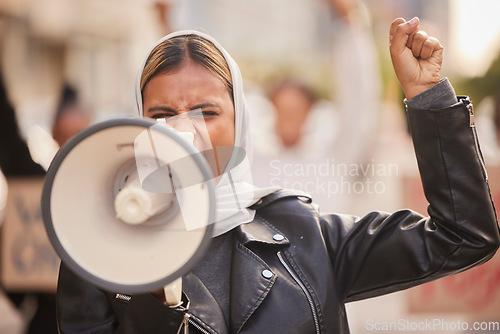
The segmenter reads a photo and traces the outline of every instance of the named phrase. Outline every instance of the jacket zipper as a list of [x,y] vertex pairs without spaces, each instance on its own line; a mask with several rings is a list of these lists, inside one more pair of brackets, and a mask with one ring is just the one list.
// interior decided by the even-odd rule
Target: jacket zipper
[[465,100],[467,110],[469,111],[470,128],[471,128],[475,146],[476,154],[482,168],[484,177],[487,182],[488,178],[488,177],[484,161],[480,153],[478,138],[477,133],[474,116],[474,111],[473,106],[471,102],[467,100]]
[[285,268],[292,277],[300,287],[304,293],[307,299],[312,313],[316,331],[316,333],[320,333],[319,323],[318,318],[317,311],[310,293],[307,289],[303,283],[287,263],[284,259],[282,254],[278,251],[277,255],[280,261]]
[[115,299],[121,301],[125,302],[129,302],[131,298],[131,296],[119,293],[118,292],[115,296]]
[[[190,313],[186,313],[187,321],[188,323],[192,325],[197,329],[204,334],[212,334],[204,328],[194,320],[192,318]],[[184,325],[187,326],[187,324]]]

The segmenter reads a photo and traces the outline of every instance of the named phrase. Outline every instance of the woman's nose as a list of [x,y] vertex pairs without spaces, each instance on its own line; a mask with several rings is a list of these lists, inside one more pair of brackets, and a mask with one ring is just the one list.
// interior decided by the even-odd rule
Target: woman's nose
[[192,121],[188,114],[189,113],[181,113],[177,115],[167,119],[167,123],[169,124],[175,129],[180,132],[192,132],[193,134],[197,131],[196,130]]

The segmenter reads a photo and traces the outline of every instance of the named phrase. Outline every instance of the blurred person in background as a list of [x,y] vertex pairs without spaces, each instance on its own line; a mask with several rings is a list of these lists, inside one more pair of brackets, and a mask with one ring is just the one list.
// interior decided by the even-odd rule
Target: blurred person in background
[[52,135],[57,144],[61,147],[72,137],[77,133],[92,124],[90,113],[81,105],[78,99],[77,93],[75,89],[68,85],[64,85],[61,96],[60,102],[54,120],[52,131]]
[[255,165],[256,169],[269,167],[269,160],[278,155],[285,158],[289,157],[294,160],[301,160],[325,155],[331,153],[333,142],[337,133],[338,113],[333,104],[328,101],[317,98],[317,94],[312,87],[303,80],[293,77],[285,77],[274,82],[269,89],[265,100],[253,100],[255,96],[251,96],[251,110],[252,124],[256,124],[252,133],[256,158]]
[[1,103],[0,116],[0,165],[4,174],[6,177],[15,176],[42,176],[46,173],[43,168],[32,160],[28,147],[24,139],[20,133],[15,112],[8,99],[6,89],[2,78],[0,92]]
[[[336,176],[330,174],[321,176],[314,173],[307,175],[297,172],[298,166],[318,165],[332,162],[332,158],[337,158],[334,152],[334,144],[339,132],[339,116],[334,104],[329,101],[317,98],[317,94],[311,86],[304,81],[293,77],[285,77],[272,84],[267,94],[268,102],[258,98],[250,94],[251,121],[254,126],[252,130],[252,139],[254,144],[253,167],[253,180],[256,185],[265,186],[276,186],[301,190],[310,194],[319,205],[322,212],[335,210],[335,206],[339,208],[346,204],[341,193],[324,191],[318,185],[327,182],[332,182]],[[277,171],[286,170],[286,175]]]
[[[319,206],[321,212],[334,212],[341,210],[352,212],[362,207],[358,192],[368,192],[351,186],[356,182],[364,182],[365,176],[348,173],[333,173],[332,170],[354,165],[365,168],[372,164],[371,158],[377,126],[378,112],[381,96],[381,76],[379,68],[378,54],[372,34],[369,12],[362,2],[354,0],[325,0],[331,12],[330,32],[331,56],[329,72],[332,76],[334,88],[327,100],[316,98],[315,90],[312,84],[293,76],[289,76],[272,83],[268,96],[271,103],[266,104],[250,95],[249,105],[252,110],[252,120],[256,126],[252,132],[255,150],[253,163],[255,183],[261,185],[272,185],[302,190],[312,195]],[[311,171],[301,172],[312,165],[323,166],[328,172]],[[287,170],[286,176],[277,170]]]
[[[8,99],[6,89],[0,77],[0,168],[7,179],[10,177],[20,177],[45,176],[45,171],[39,164],[35,163],[31,157],[27,144],[20,134],[15,112]],[[39,293],[8,292],[8,296],[18,313],[17,318],[22,319],[22,323],[24,333],[57,333],[57,329],[55,315],[55,294]],[[14,315],[12,319],[17,319]]]
[[380,70],[380,63],[371,25],[371,14],[363,1],[353,0],[327,0],[335,19],[333,20],[331,25],[334,32],[332,39],[332,50],[333,54],[331,63],[334,82],[334,92],[332,99],[338,112],[338,127],[337,140],[332,143],[332,151],[331,156],[341,163],[367,163],[372,152],[373,138],[376,134],[381,98],[382,82]]
[[[2,80],[0,81],[0,170],[5,178],[20,177],[45,176],[45,169],[33,160],[30,150],[25,140],[21,135],[18,124],[15,111],[8,99],[7,92]],[[57,333],[55,294],[41,293],[8,292],[9,301],[5,305],[5,315],[10,309],[6,307],[11,303],[16,307],[11,309],[16,312],[9,318],[13,321],[17,319],[21,322],[23,334],[42,333],[46,334]],[[80,105],[76,90],[65,84],[61,92],[60,102],[55,115],[52,134],[55,141],[60,147],[75,134],[90,124],[91,120],[89,112]],[[1,184],[6,187],[0,187],[0,212],[3,212],[1,199],[2,195],[6,198],[8,190],[6,182]],[[47,156],[44,160],[49,160],[52,158]],[[46,138],[47,141],[52,141],[52,138]],[[7,333],[16,333],[12,330]],[[0,219],[4,218],[0,214]]]
[[305,125],[313,107],[316,101],[314,93],[310,88],[296,80],[285,80],[272,89],[269,95],[270,100],[276,109],[276,114],[275,131],[280,140],[282,147],[292,149],[298,146],[305,133]]
[[[2,170],[5,165],[9,174],[16,170],[13,162],[10,162],[9,156],[13,156],[17,153],[4,148],[11,143],[15,146],[18,141],[6,134],[12,133],[16,124],[14,120],[14,114],[7,97],[1,73],[0,74],[0,137],[0,144],[1,146],[0,153],[0,228],[1,228],[4,218],[8,192],[7,181]],[[25,322],[22,313],[16,308],[14,304],[4,291],[3,287],[0,286],[0,333],[5,333],[20,334],[25,332]]]
[[[395,19],[390,28],[390,51],[395,71],[407,99],[408,116],[425,192],[430,204],[428,218],[407,209],[390,213],[376,211],[362,217],[337,214],[320,215],[306,194],[272,188],[259,188],[245,182],[249,170],[243,170],[239,160],[231,159],[222,166],[216,186],[217,204],[224,187],[231,187],[239,195],[253,190],[253,199],[243,206],[237,204],[229,216],[224,208],[217,207],[212,243],[206,255],[183,280],[183,303],[169,308],[162,293],[148,293],[119,298],[120,292],[104,291],[85,281],[62,264],[58,284],[58,319],[60,333],[98,332],[103,333],[178,333],[189,328],[190,333],[323,333],[349,333],[344,303],[401,290],[461,271],[489,260],[500,245],[500,236],[480,153],[471,124],[468,99],[458,99],[448,80],[440,75],[444,49],[438,40],[419,30],[417,17],[409,21]],[[210,36],[194,31],[182,31],[165,37],[150,51],[137,84],[137,105],[140,116],[166,120],[201,109],[213,147],[234,147],[250,150],[248,117],[239,69],[227,52]],[[232,182],[227,184],[228,174],[236,170]]]

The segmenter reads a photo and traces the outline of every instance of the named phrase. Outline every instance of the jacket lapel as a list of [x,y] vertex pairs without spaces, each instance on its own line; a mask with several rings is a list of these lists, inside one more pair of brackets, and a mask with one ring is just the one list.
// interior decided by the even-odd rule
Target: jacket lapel
[[217,333],[221,334],[228,333],[227,327],[223,313],[220,307],[209,291],[202,282],[197,275],[192,272],[183,277],[183,290],[190,299],[190,306],[189,311],[195,319],[194,320],[203,324],[203,326],[208,328]]
[[[275,282],[277,277],[270,266],[256,254],[251,249],[258,245],[266,244],[269,246],[285,246],[289,245],[289,240],[273,227],[257,215],[253,222],[239,226],[236,230],[237,239],[233,253],[231,271],[230,302],[231,314],[230,329],[232,333],[238,333],[269,293]],[[275,237],[279,235],[283,237]]]

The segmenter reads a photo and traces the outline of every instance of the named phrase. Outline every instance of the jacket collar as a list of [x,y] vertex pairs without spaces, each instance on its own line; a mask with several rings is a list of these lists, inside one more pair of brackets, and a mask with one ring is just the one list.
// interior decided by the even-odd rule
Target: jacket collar
[[247,224],[240,225],[239,227],[235,229],[235,233],[238,239],[243,245],[248,246],[253,243],[261,243],[271,245],[282,246],[280,247],[288,246],[290,243],[287,237],[272,225],[264,218],[257,213],[253,221]]
[[[263,218],[257,214],[252,222],[238,226],[234,230],[235,241],[232,251],[230,289],[230,315],[231,319],[229,332],[238,333],[269,293],[275,282],[277,277],[272,268],[260,257],[255,252],[260,244],[278,248],[287,247],[290,243],[287,237]],[[204,285],[195,275],[187,275],[185,279],[186,292],[190,295],[194,294],[198,296],[191,298],[191,311],[198,323],[202,323],[210,332],[224,333],[228,332],[222,313],[218,305]]]

